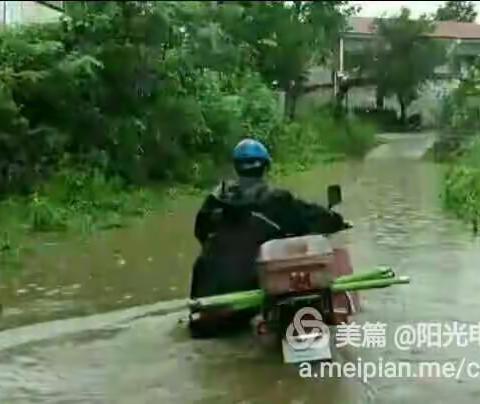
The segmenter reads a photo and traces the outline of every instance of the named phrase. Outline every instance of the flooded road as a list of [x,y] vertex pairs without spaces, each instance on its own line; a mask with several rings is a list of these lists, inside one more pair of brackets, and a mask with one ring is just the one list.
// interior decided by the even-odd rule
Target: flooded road
[[[1,326],[7,328],[27,323],[43,322],[0,332],[0,403],[336,403],[341,404],[374,403],[474,403],[480,400],[480,384],[474,379],[375,379],[365,383],[359,379],[301,379],[294,367],[282,365],[279,355],[262,349],[247,335],[225,340],[191,341],[186,331],[183,297],[187,294],[191,264],[198,250],[192,235],[192,219],[201,199],[180,198],[169,213],[153,215],[131,228],[99,234],[85,242],[75,240],[58,245],[48,244],[39,255],[32,258],[21,276],[2,285],[0,292],[4,309]],[[344,203],[340,210],[356,227],[341,237],[350,251],[355,268],[359,270],[380,264],[391,265],[398,273],[411,276],[412,285],[362,293],[363,311],[355,320],[387,323],[388,332],[405,323],[463,321],[471,324],[480,322],[480,278],[477,273],[480,256],[480,244],[463,225],[442,212],[440,197],[443,166],[419,160],[419,150],[429,144],[429,135],[402,136],[385,137],[386,144],[373,151],[364,162],[336,163],[284,179],[283,184],[306,198],[322,201],[326,183],[340,182],[344,190]],[[398,350],[391,342],[384,348],[356,349],[351,347],[339,349],[334,358],[340,362],[356,358],[411,362],[428,361],[457,361],[464,357],[480,363],[480,347]],[[78,315],[83,317],[53,321],[48,320]]]

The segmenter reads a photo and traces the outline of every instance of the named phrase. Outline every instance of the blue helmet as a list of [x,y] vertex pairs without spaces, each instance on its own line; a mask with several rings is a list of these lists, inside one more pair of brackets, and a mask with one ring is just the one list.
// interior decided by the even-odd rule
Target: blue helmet
[[253,139],[248,138],[239,142],[234,149],[233,153],[233,157],[234,161],[247,160],[258,160],[268,162],[272,161],[270,155],[266,147],[260,142]]
[[255,176],[261,176],[266,168],[270,165],[271,159],[270,155],[266,147],[261,142],[248,138],[239,142],[234,149],[233,154],[233,158],[236,170],[240,174],[244,174],[251,173]]

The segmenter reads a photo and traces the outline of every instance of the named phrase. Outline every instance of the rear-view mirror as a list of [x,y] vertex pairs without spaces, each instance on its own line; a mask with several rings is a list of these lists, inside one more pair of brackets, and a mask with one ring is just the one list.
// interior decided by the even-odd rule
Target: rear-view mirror
[[327,195],[328,207],[329,209],[341,203],[342,201],[342,191],[340,186],[335,184],[336,185],[332,185],[328,186],[327,191]]

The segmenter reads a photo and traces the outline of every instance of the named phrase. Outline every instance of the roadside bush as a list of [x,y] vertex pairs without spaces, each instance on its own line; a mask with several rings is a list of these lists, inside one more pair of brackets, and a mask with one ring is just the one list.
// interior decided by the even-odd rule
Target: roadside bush
[[[357,121],[335,121],[326,113],[285,124],[272,83],[259,68],[258,44],[246,40],[243,34],[233,38],[236,29],[229,31],[211,14],[228,15],[224,8],[213,13],[211,6],[200,2],[100,2],[98,7],[92,4],[76,7],[58,24],[21,27],[0,32],[0,197],[21,194],[22,207],[29,212],[29,228],[43,231],[71,227],[71,217],[83,217],[86,228],[101,218],[144,209],[145,198],[136,195],[138,187],[155,181],[184,182],[202,186],[218,175],[218,169],[230,160],[231,150],[235,143],[247,135],[267,143],[277,161],[296,164],[298,168],[308,167],[326,152],[360,155],[371,145],[368,130]],[[271,12],[286,11],[278,5]]]
[[[213,44],[197,18],[205,13],[205,7],[168,3],[145,6],[137,2],[113,2],[99,11],[93,8],[79,9],[61,25],[54,25],[23,28],[2,32],[0,36],[0,144],[1,177],[0,194],[15,191],[31,192],[37,183],[51,175],[68,154],[73,166],[82,165],[96,168],[108,177],[121,177],[126,184],[145,184],[152,180],[199,181],[200,172],[212,171],[211,164],[193,163],[199,158],[221,165],[235,143],[244,136],[253,136],[270,144],[281,122],[275,93],[267,87],[253,67],[239,65],[242,61],[230,48],[227,37],[220,31],[215,33],[217,43]],[[219,49],[226,53],[220,58]]]
[[445,184],[444,200],[446,207],[454,212],[459,217],[473,224],[476,230],[480,216],[480,142],[478,138],[469,151],[455,162],[446,175]]
[[33,195],[29,204],[29,217],[30,229],[37,232],[66,230],[67,226],[67,222],[68,214],[65,208],[54,204],[47,198],[42,196]]
[[334,160],[347,157],[362,158],[375,144],[376,127],[372,124],[357,118],[348,118],[344,116],[335,116],[334,111],[329,107],[323,107],[303,115],[299,120],[280,127],[271,145],[276,162],[281,163],[274,166],[274,174],[279,174],[292,168],[296,170],[302,170],[321,160]]
[[275,153],[275,159],[286,168],[290,168],[293,164],[298,169],[302,169],[307,167],[317,161],[321,155],[325,154],[325,147],[319,139],[319,134],[313,126],[306,122],[291,122],[280,129],[277,134],[274,142],[272,146]]
[[480,129],[480,77],[477,67],[474,66],[463,80],[453,83],[450,91],[444,95],[438,125],[440,129],[440,136],[434,147],[434,153],[435,159],[441,161],[455,159],[464,154],[470,147]]
[[[87,167],[78,167],[77,169],[67,168],[61,170],[40,186],[30,199],[26,199],[29,227],[35,231],[56,231],[78,226],[83,230],[88,230],[96,225],[100,227],[119,227],[126,216],[142,214],[148,209],[152,199],[149,194],[140,189],[127,187],[121,177],[107,177],[100,170]],[[18,201],[16,205],[18,207],[22,202]]]
[[310,129],[325,150],[333,153],[337,153],[353,157],[361,157],[375,144],[376,125],[355,117],[351,118],[345,115],[336,116],[330,108],[323,108],[305,118],[304,125]]
[[336,137],[332,140],[338,150],[344,152],[346,155],[354,157],[363,157],[367,151],[371,149],[375,144],[375,134],[377,131],[376,126],[372,123],[367,122],[356,118],[351,118],[340,124],[340,127]]
[[457,86],[448,94],[444,98],[441,119],[442,126],[451,131],[461,134],[468,134],[477,133],[480,128],[480,71],[477,66],[472,66],[464,79],[458,82]]
[[279,128],[283,125],[283,111],[280,111],[277,95],[268,88],[263,82],[259,74],[250,73],[243,76],[239,84],[240,93],[242,97],[242,115],[246,133],[250,134],[269,145],[273,145],[275,137],[277,136]]
[[353,109],[354,114],[360,119],[364,121],[370,121],[376,125],[382,131],[397,131],[403,127],[400,120],[397,116],[396,110],[392,109],[385,108],[385,109],[380,108],[358,107]]

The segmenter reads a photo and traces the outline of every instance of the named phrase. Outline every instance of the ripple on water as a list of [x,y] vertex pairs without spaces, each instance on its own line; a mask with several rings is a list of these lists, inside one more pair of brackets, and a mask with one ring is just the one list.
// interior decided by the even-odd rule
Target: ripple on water
[[[118,403],[177,402],[273,402],[378,403],[469,402],[478,392],[478,384],[466,379],[460,386],[450,381],[379,379],[363,384],[356,380],[301,381],[293,368],[281,365],[279,355],[263,351],[247,337],[221,341],[192,341],[177,324],[178,315],[154,315],[154,309],[131,308],[99,319],[95,316],[54,324],[49,328],[25,330],[26,335],[0,333],[0,343],[13,349],[18,340],[27,344],[26,350],[0,354],[0,402],[26,402],[38,398],[48,402],[113,402]],[[383,321],[391,328],[401,324],[427,320],[450,321],[460,318],[464,321],[478,322],[478,304],[480,248],[464,226],[442,213],[438,187],[439,171],[432,163],[377,162],[365,161],[357,180],[346,178],[344,186],[347,194],[343,213],[357,225],[348,235],[355,267],[386,263],[401,273],[408,273],[412,278],[412,285],[364,293],[364,309],[357,321]],[[168,288],[188,289],[189,266],[185,263],[195,255],[197,247],[190,233],[196,204],[192,210],[169,218],[152,216],[143,228],[111,232],[113,240],[99,240],[89,252],[80,254],[79,265],[64,273],[63,286],[55,284],[55,289],[67,294],[68,299],[49,307],[48,299],[23,306],[23,314],[39,311],[55,313],[57,304],[77,306],[85,300],[95,308],[105,296],[121,305],[134,304],[136,296],[145,295],[154,301],[171,292]],[[401,354],[390,346],[383,350],[371,350],[366,355],[374,359],[417,361],[435,358],[458,358],[462,353],[451,348],[440,354],[419,350]],[[467,351],[468,357],[480,360],[478,352],[472,349]],[[129,262],[122,271],[116,266],[119,258]],[[301,186],[311,188],[318,178],[314,176],[312,181]],[[116,249],[123,254],[112,259],[111,251]],[[179,238],[187,244],[179,252]],[[7,307],[5,313],[14,313],[15,307]],[[52,290],[39,281],[31,289],[40,285]],[[18,284],[14,290],[27,288]],[[359,172],[356,164],[350,171]],[[127,310],[139,309],[133,315]]]

